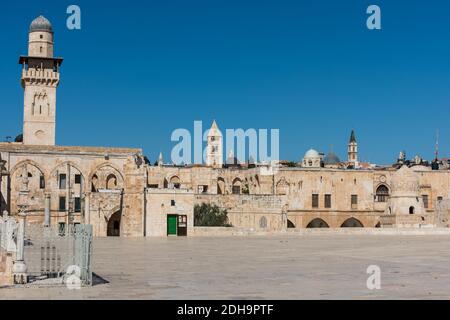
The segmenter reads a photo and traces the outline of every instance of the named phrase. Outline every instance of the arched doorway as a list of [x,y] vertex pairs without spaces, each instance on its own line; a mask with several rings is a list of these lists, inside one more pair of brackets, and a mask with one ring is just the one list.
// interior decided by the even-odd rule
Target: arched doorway
[[414,214],[415,213],[415,209],[412,205],[409,209],[409,214]]
[[362,223],[359,220],[352,217],[344,221],[344,222],[341,226],[341,228],[351,227],[352,228],[362,228],[364,227]]
[[329,225],[323,220],[319,218],[315,218],[308,224],[306,228],[329,228]]
[[112,215],[111,216],[108,222],[107,229],[107,236],[116,236],[116,237],[120,236],[121,216],[121,211],[118,211]]

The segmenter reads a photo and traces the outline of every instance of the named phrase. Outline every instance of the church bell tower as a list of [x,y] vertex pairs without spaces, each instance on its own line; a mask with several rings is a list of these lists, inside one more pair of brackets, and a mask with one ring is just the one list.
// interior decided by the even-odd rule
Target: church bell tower
[[216,121],[214,120],[212,125],[208,133],[207,140],[206,161],[206,165],[216,168],[221,168],[223,164],[223,151],[222,138],[222,134],[220,130],[217,125]]
[[354,130],[352,130],[349,141],[348,146],[348,162],[354,166],[354,167],[358,167],[359,163],[358,162],[358,146]]
[[29,145],[55,145],[56,107],[56,90],[59,84],[60,75],[59,70],[63,60],[62,58],[53,58],[53,50],[54,46],[52,25],[45,17],[40,16],[32,21],[29,29],[28,52],[28,56],[20,56],[19,62],[22,66],[22,71],[21,84],[24,89],[24,112],[23,135],[23,143]]

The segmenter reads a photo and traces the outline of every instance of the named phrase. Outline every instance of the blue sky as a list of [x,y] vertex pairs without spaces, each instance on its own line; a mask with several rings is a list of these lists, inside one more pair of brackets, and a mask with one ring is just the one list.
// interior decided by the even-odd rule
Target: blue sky
[[[208,127],[215,118],[221,128],[280,128],[280,158],[298,161],[310,146],[326,153],[331,148],[342,158],[346,158],[346,147],[351,129],[356,131],[362,160],[380,163],[392,163],[402,149],[411,157],[418,153],[428,159],[433,157],[436,129],[440,130],[441,156],[449,156],[450,76],[450,1],[403,1],[342,1],[320,0],[314,1],[258,0],[120,1],[49,1],[29,0],[3,3],[0,24],[3,39],[0,43],[0,84],[2,96],[1,116],[0,137],[18,135],[22,129],[23,92],[19,80],[21,67],[17,64],[18,56],[27,53],[27,34],[29,23],[41,13],[52,22],[55,33],[55,55],[65,57],[57,101],[57,144],[63,145],[142,147],[153,163],[160,150],[168,157],[175,143],[170,141],[171,132],[177,128],[193,129],[193,120],[202,120]],[[366,8],[371,4],[380,5],[382,12],[382,31],[369,31],[366,27]],[[72,32],[66,28],[66,7],[71,4],[79,5],[82,12],[82,30]]]

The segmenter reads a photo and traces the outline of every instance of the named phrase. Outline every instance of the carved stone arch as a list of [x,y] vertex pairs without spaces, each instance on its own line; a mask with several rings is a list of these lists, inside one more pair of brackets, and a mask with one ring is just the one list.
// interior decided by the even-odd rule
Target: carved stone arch
[[53,169],[50,173],[49,177],[51,177],[57,173],[55,172],[59,169],[57,168],[65,167],[68,165],[71,167],[75,168],[81,175],[84,180],[86,178],[84,173],[83,172],[78,166],[78,165],[71,161],[66,161],[60,164],[59,164],[55,167]]
[[279,195],[287,195],[289,192],[289,184],[286,180],[285,177],[281,177],[279,181],[277,182],[276,187],[276,194]]
[[120,214],[122,210],[121,205],[117,205],[110,209],[105,210],[107,209],[102,210],[103,212],[104,217],[106,222],[108,222],[113,214],[120,212]]
[[[32,167],[39,173],[39,175],[44,177],[44,187],[48,187],[47,186],[46,184],[50,176],[43,170],[39,164],[34,161],[30,160],[24,160],[19,162],[11,169],[10,173],[13,189],[16,184],[16,176],[21,174],[20,170],[24,165]],[[41,189],[40,186],[40,180],[35,180],[35,188]],[[29,169],[27,169],[28,173],[28,177],[31,178],[31,173]],[[40,179],[40,176],[36,178]]]
[[178,174],[174,174],[170,176],[168,180],[168,183],[170,187],[175,189],[179,189],[181,188],[181,184],[182,182]]
[[[98,180],[97,189],[106,189],[107,185],[107,180],[110,175],[114,174],[117,180],[117,189],[123,188],[125,182],[123,174],[114,166],[109,163],[102,163],[94,168],[89,175],[88,186],[92,186],[93,177],[96,176]],[[110,169],[105,171],[105,168]]]
[[243,183],[242,179],[239,177],[237,177],[233,179],[232,184],[232,194],[241,194]]
[[25,164],[33,166],[37,168],[41,173],[44,177],[45,180],[49,179],[47,173],[43,170],[39,164],[32,160],[24,160],[19,162],[10,170],[10,176],[13,176],[18,169],[23,167]]
[[91,171],[89,175],[89,181],[91,181],[92,177],[101,169],[104,167],[109,167],[116,171],[120,177],[121,181],[123,181],[125,180],[123,175],[121,171],[109,162],[105,162],[98,165],[92,170]]

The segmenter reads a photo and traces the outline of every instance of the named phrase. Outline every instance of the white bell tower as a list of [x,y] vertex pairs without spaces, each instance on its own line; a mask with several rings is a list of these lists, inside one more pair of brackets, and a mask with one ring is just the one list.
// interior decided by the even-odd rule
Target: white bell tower
[[217,125],[216,121],[214,120],[212,125],[208,133],[207,140],[206,161],[206,165],[216,168],[221,168],[223,164],[223,151],[222,134]]

